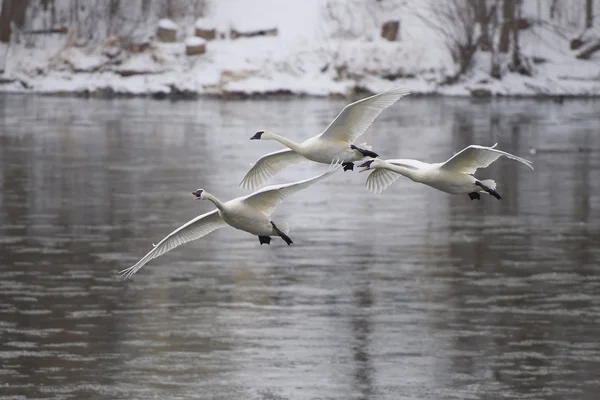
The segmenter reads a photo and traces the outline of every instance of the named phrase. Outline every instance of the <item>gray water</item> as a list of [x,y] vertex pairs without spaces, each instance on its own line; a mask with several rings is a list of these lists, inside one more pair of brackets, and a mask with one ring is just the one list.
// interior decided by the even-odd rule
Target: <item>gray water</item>
[[[251,164],[262,154],[281,148],[276,142],[248,140],[257,129],[269,129],[299,140],[319,133],[347,102],[341,99],[298,99],[173,102],[144,99],[100,100],[3,95],[0,101],[0,399],[597,399],[600,385],[600,101],[498,100],[487,102],[449,98],[405,98],[379,117],[365,137],[383,157],[442,161],[469,144],[499,144],[499,148],[533,160],[535,171],[503,158],[477,176],[496,179],[503,201],[487,196],[471,202],[467,195],[452,196],[401,178],[382,195],[372,195],[364,189],[365,174],[341,172],[283,202],[273,220],[290,222],[292,247],[277,239],[262,247],[255,236],[226,227],[150,262],[129,281],[118,280],[117,272],[135,263],[162,237],[194,216],[212,210],[209,202],[195,201],[190,192],[201,186],[224,200],[245,194],[238,184]],[[317,175],[327,167],[308,163],[286,171],[271,182],[286,182]]]

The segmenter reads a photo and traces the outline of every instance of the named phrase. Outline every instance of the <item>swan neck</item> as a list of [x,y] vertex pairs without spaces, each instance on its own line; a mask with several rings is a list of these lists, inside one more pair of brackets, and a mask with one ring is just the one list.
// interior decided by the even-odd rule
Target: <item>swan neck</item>
[[224,204],[217,198],[211,194],[205,191],[204,196],[205,199],[210,201],[221,211],[225,210],[224,209]]
[[271,133],[270,134],[271,138],[279,142],[290,149],[294,151],[299,152],[299,144],[287,138],[277,134]]
[[404,166],[390,163],[386,163],[386,168],[402,175],[409,178],[414,180],[417,176],[417,169],[411,168]]

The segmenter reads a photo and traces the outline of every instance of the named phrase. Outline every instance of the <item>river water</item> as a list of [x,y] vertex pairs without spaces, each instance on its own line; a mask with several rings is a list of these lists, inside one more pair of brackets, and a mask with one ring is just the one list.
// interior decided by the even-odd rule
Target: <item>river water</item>
[[[268,129],[301,141],[320,132],[347,102],[333,99],[207,100],[175,102],[140,99],[103,100],[0,95],[0,399],[562,399],[597,399],[600,387],[600,101],[494,100],[407,97],[389,108],[364,136],[384,158],[412,158],[441,162],[470,143],[498,146],[533,161],[536,171],[503,158],[477,176],[496,179],[502,202],[488,196],[471,202],[467,195],[452,196],[402,178],[381,195],[372,195],[364,189],[365,174],[342,172],[286,200],[274,214],[274,221],[288,220],[294,245],[288,247],[279,238],[262,247],[254,236],[226,227],[150,262],[129,281],[118,280],[117,272],[135,263],[159,240],[182,223],[212,209],[209,202],[195,201],[190,192],[200,186],[224,200],[247,193],[237,186],[252,162],[263,154],[281,148],[277,142],[248,140],[258,129]],[[286,182],[314,176],[327,167],[306,163],[286,171],[271,182]]]

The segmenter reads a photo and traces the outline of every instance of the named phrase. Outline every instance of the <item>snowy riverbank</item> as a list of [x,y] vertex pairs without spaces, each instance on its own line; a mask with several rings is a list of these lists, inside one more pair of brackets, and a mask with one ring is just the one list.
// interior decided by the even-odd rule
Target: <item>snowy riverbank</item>
[[[380,92],[401,84],[418,94],[431,94],[475,96],[503,95],[508,96],[600,96],[600,51],[586,60],[577,59],[569,46],[570,34],[548,28],[546,24],[533,25],[521,34],[521,52],[531,67],[531,77],[504,70],[501,80],[489,75],[490,53],[476,53],[472,68],[453,84],[447,84],[448,78],[456,72],[456,67],[438,35],[423,22],[417,11],[404,5],[367,10],[356,0],[338,1],[342,6],[324,11],[320,0],[287,1],[255,0],[250,7],[239,1],[211,2],[205,11],[204,19],[216,28],[219,37],[206,43],[206,54],[186,56],[185,39],[193,36],[195,16],[178,20],[177,42],[165,43],[151,38],[135,48],[124,49],[112,36],[91,44],[74,41],[68,34],[55,33],[28,37],[22,33],[20,43],[0,44],[0,53],[4,59],[4,71],[0,76],[0,91],[99,96],[117,96],[194,97],[198,95],[251,95],[288,94],[321,96],[350,94],[357,91]],[[227,33],[234,29],[241,31],[271,28],[276,26],[278,35],[231,39]],[[381,24],[391,18],[400,20],[399,40],[389,41],[380,36]],[[526,6],[535,4],[526,0],[523,14],[532,13]],[[157,20],[149,23],[148,31],[153,33]],[[365,15],[366,10],[369,16],[358,19],[354,15]]]

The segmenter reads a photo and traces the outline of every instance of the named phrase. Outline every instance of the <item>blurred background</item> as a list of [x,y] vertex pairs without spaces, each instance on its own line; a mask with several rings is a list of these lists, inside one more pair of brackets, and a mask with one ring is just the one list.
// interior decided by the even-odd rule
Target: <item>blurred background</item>
[[438,93],[458,95],[599,95],[600,62],[599,0],[450,0],[446,1],[368,0],[222,0],[3,0],[0,12],[0,90],[54,93],[74,93],[93,96],[140,95],[194,97],[200,94],[263,94],[286,93],[317,95],[347,95],[356,91],[378,92],[402,83],[416,93]]
[[[463,399],[596,399],[600,390],[600,103],[596,97],[600,90],[600,0],[477,0],[423,1],[363,0],[221,0],[0,0],[0,399]],[[268,129],[299,141],[320,133],[348,102],[401,85],[414,92],[383,112],[363,136],[382,157],[441,162],[470,144],[491,145],[533,161],[535,170],[503,158],[475,176],[495,179],[503,199],[452,196],[402,178],[379,196],[364,190],[365,173],[341,172],[285,201],[273,216],[291,224],[292,247],[277,239],[262,247],[255,236],[227,227],[180,247],[149,263],[128,281],[119,280],[116,272],[135,263],[171,230],[213,207],[190,194],[200,186],[224,200],[248,194],[237,185],[259,156],[282,148],[277,142],[248,141],[257,130]],[[320,174],[327,166],[307,162],[286,170],[268,183],[290,182]]]

